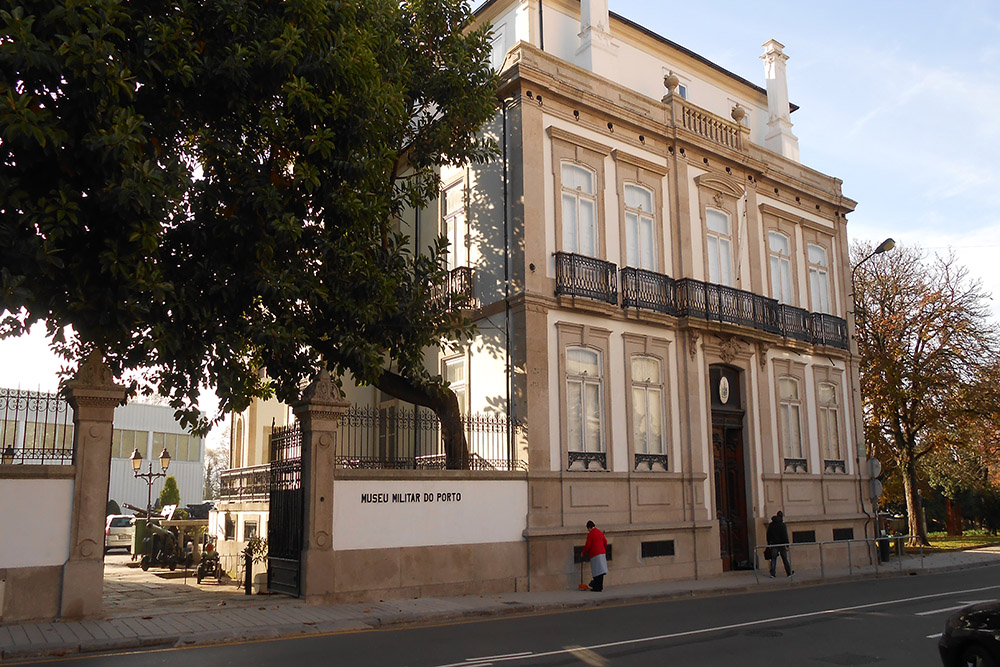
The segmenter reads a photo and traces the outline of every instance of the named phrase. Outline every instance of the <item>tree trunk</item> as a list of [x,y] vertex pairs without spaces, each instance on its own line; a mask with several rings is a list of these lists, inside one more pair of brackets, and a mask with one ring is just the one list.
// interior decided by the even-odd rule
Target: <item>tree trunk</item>
[[375,384],[378,389],[398,399],[433,410],[440,421],[446,468],[464,470],[470,468],[470,455],[457,397],[453,391],[446,387],[436,391],[420,386],[397,374],[386,370]]
[[902,462],[902,469],[908,521],[908,532],[911,537],[909,546],[929,546],[929,541],[927,537],[926,525],[923,520],[923,508],[917,497],[916,461],[908,454]]
[[946,518],[946,531],[948,536],[961,536],[963,533],[963,519],[960,501],[949,498],[945,498]]

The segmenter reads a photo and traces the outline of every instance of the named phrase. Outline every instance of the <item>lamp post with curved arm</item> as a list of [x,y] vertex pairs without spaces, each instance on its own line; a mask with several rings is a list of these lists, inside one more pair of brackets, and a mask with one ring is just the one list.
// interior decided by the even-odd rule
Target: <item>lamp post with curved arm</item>
[[[860,372],[860,368],[855,368],[854,359],[854,347],[849,346],[849,360],[850,364],[849,377],[851,384],[852,410],[853,420],[861,413],[861,423],[854,424],[855,435],[861,429],[861,443],[855,442],[857,470],[859,483],[859,492],[863,494],[863,488],[861,478],[862,473],[860,465],[861,445],[864,444],[866,459],[868,458],[868,451],[866,439],[864,438],[863,411],[858,409],[858,393],[855,382],[855,374]],[[896,243],[891,237],[886,239],[876,247],[873,251],[852,267],[851,280],[852,315],[854,327],[855,348],[857,345],[857,312],[858,308],[855,283],[856,273],[859,268],[873,257],[893,249]],[[878,496],[872,483],[870,491],[871,500],[875,517],[875,523],[876,537],[878,534]],[[870,476],[873,482],[878,472]],[[867,522],[865,532],[867,538]]]

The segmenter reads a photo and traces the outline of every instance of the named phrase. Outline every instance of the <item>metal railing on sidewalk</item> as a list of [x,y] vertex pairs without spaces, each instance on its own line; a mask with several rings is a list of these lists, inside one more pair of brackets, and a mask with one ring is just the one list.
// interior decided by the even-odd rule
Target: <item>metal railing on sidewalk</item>
[[[881,566],[883,570],[893,568],[888,563],[892,556],[896,557],[896,570],[903,572],[903,559],[907,556],[905,543],[913,537],[905,534],[904,536],[887,536],[875,538],[833,540],[822,542],[798,542],[755,546],[754,554],[754,573],[756,581],[760,583],[759,573],[762,561],[767,560],[763,558],[763,551],[768,548],[784,547],[788,549],[789,561],[793,572],[800,572],[795,567],[795,560],[791,557],[793,546],[795,551],[816,548],[818,555],[818,562],[821,578],[825,579],[827,575],[826,559],[823,548],[846,547],[847,555],[847,570],[850,577],[854,574],[854,570],[872,566],[877,574]],[[856,552],[866,554],[870,565],[854,565],[854,556],[852,545],[863,544],[864,550]],[[920,569],[924,568],[924,550],[922,544],[919,548]],[[779,558],[778,553],[772,553],[773,558]]]

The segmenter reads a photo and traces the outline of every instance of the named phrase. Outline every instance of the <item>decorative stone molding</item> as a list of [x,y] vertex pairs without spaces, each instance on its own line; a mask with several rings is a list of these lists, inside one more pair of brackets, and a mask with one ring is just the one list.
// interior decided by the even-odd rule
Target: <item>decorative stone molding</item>
[[688,333],[688,341],[689,353],[692,358],[696,357],[698,353],[698,346],[700,335],[697,331],[690,330]]
[[725,338],[719,337],[720,341],[719,346],[720,356],[724,363],[729,364],[744,351],[745,342],[740,339],[735,337]]
[[102,389],[110,387],[117,387],[111,370],[103,360],[102,355],[94,349],[80,365],[74,380],[67,383],[69,387],[78,388],[97,388]]
[[766,369],[767,365],[767,354],[772,345],[766,342],[758,342],[756,346],[759,365],[762,370]]

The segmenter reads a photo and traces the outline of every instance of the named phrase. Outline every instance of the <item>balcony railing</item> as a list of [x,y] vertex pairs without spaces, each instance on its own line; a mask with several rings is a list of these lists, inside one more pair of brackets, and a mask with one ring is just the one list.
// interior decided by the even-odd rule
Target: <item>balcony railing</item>
[[471,267],[456,267],[449,272],[449,276],[445,288],[445,293],[447,297],[465,304],[471,304],[473,296],[473,271]]
[[[755,293],[727,286],[686,278],[675,280],[665,275],[632,267],[623,267],[621,271],[621,304],[623,308],[637,308],[683,317],[690,317],[742,326],[804,342],[848,349],[847,321],[828,314],[810,312]],[[556,293],[587,297],[614,304],[617,300],[615,264],[571,253],[556,253],[557,282]]]
[[845,320],[828,314],[820,313],[811,313],[810,319],[813,344],[830,346],[848,350],[848,341],[847,324]]
[[567,457],[569,470],[590,471],[607,471],[607,456],[606,452],[589,452],[569,451]]
[[691,279],[677,280],[678,314],[682,316],[697,317],[712,321],[717,321],[749,327],[772,333],[780,334],[781,330],[777,315],[777,302],[773,299],[735,288]]
[[220,498],[224,501],[267,501],[269,496],[270,464],[225,470],[220,472]]
[[556,252],[556,294],[586,297],[616,305],[618,301],[616,274],[616,264],[573,253]]
[[740,126],[734,123],[682,101],[681,123],[684,128],[700,136],[737,151],[741,150]]
[[778,308],[779,320],[781,324],[781,332],[787,338],[808,342],[812,341],[812,335],[809,324],[809,313],[803,309],[784,304],[780,304]]
[[677,294],[676,283],[673,279],[661,274],[641,269],[626,267],[621,270],[621,281],[622,307],[642,308],[671,315],[677,315]]

